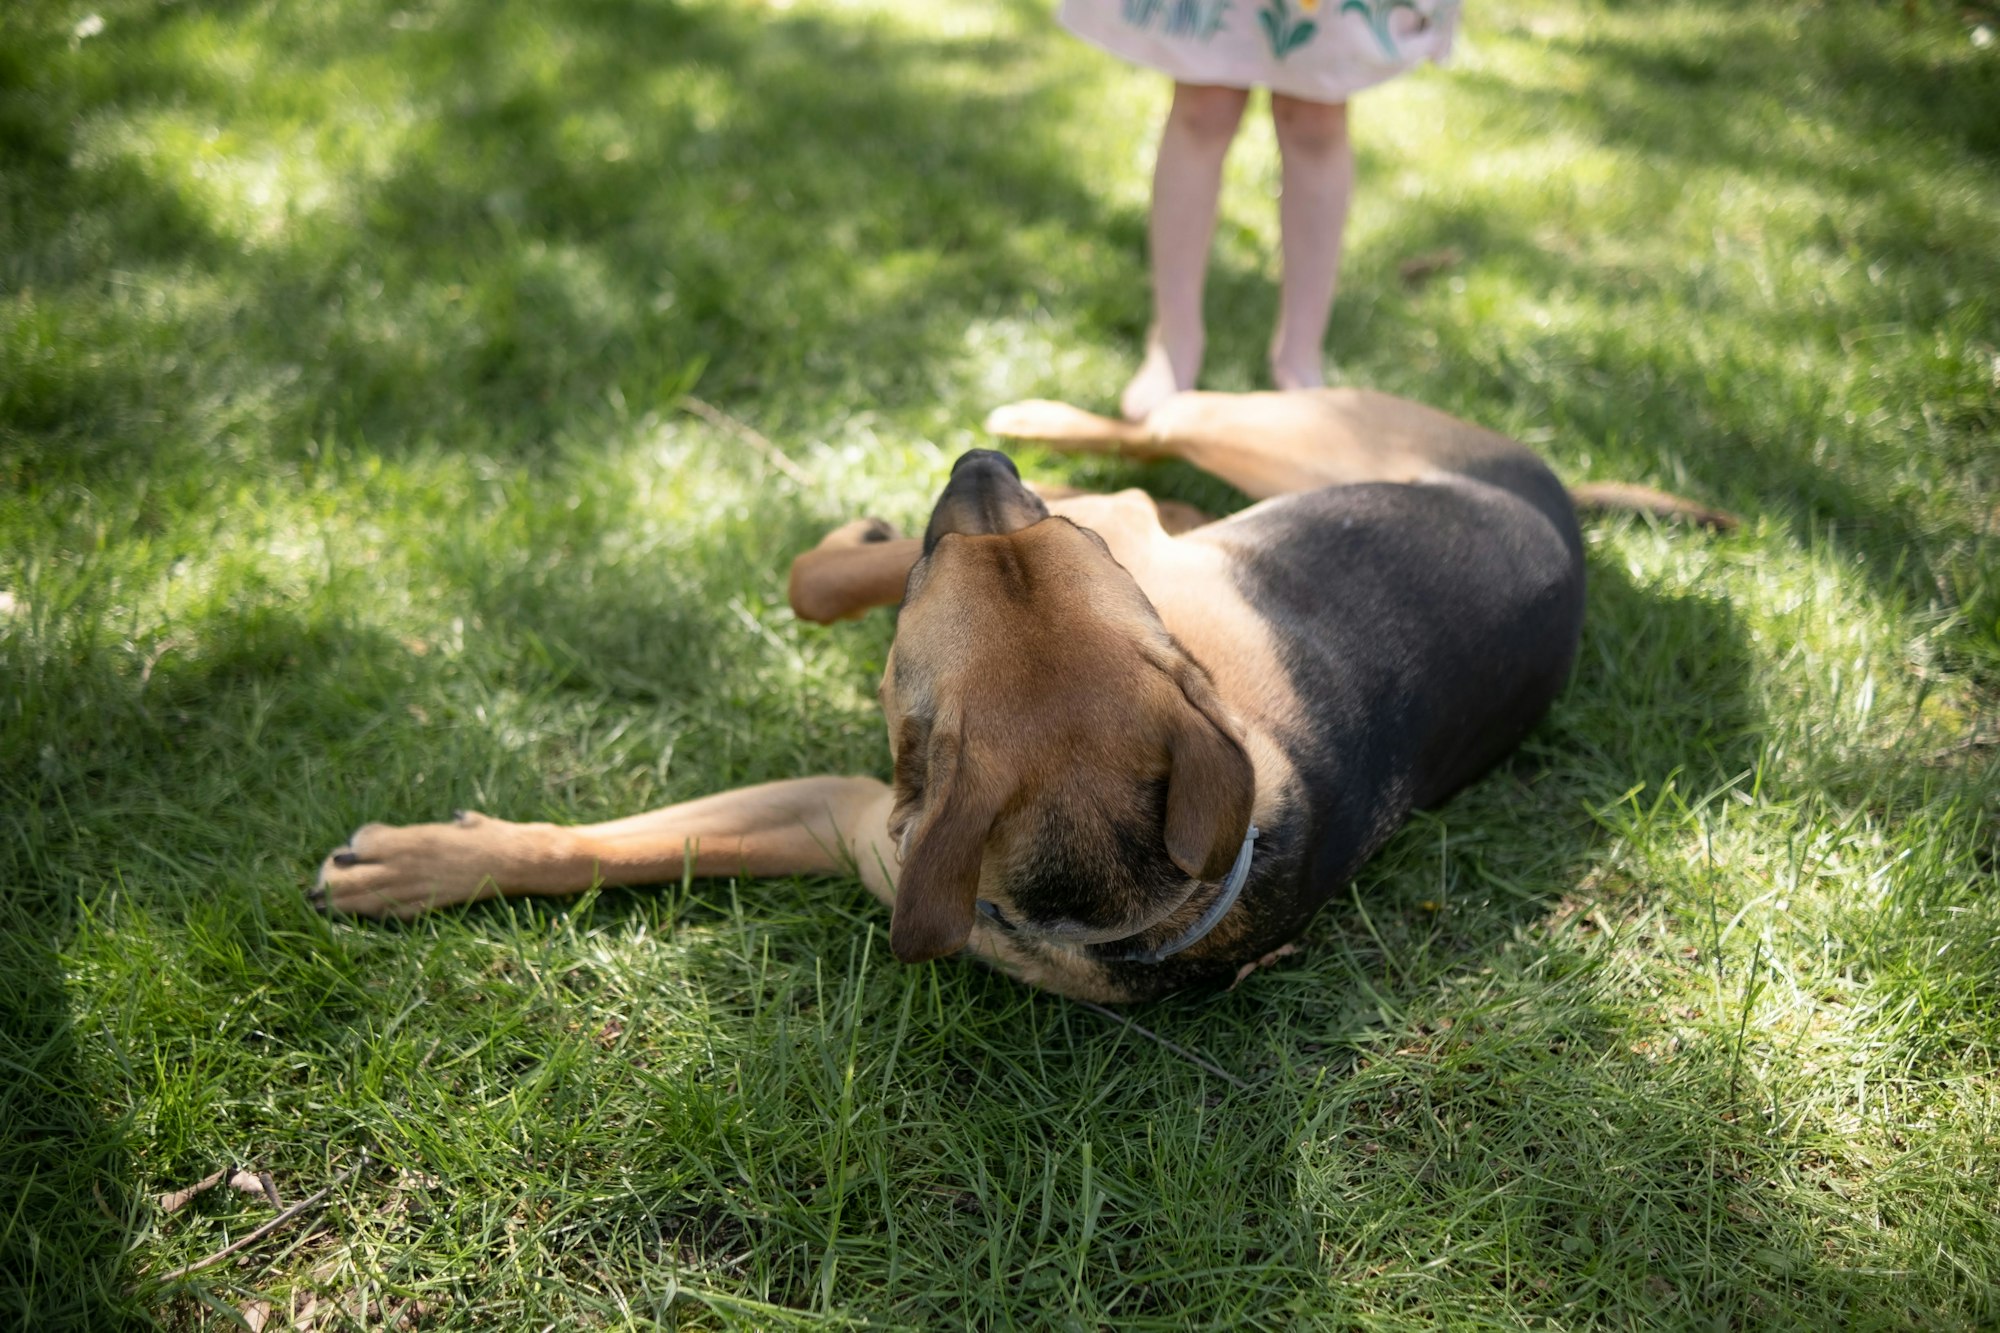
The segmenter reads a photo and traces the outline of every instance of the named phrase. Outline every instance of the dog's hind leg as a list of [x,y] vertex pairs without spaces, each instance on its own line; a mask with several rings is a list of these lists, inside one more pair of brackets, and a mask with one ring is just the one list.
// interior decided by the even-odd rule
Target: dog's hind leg
[[[1185,392],[1168,399],[1140,424],[1116,421],[1058,403],[1032,399],[993,410],[986,424],[993,433],[1084,452],[1113,452],[1136,459],[1179,458],[1233,484],[1254,499],[1336,485],[1370,482],[1419,482],[1457,473],[1512,489],[1554,514],[1560,504],[1552,476],[1540,459],[1519,442],[1410,400],[1369,390],[1321,389],[1304,391],[1237,394]],[[1593,483],[1576,487],[1570,494],[1578,508],[1640,511],[1727,531],[1740,522],[1727,512],[1650,488],[1617,483]]]
[[596,886],[651,884],[695,876],[823,874],[857,871],[875,897],[892,903],[895,850],[886,830],[893,797],[889,786],[874,778],[826,776],[775,782],[721,793],[619,820],[590,825],[519,824],[464,812],[448,823],[409,826],[365,825],[323,863],[311,900],[326,911],[405,919],[431,908],[497,896],[574,895]]
[[1367,390],[1337,389],[1237,394],[1188,392],[1170,397],[1140,424],[1116,422],[1062,404],[1032,401],[995,409],[986,423],[995,433],[1085,451],[1108,451],[1136,459],[1179,458],[1234,485],[1255,500],[1345,483],[1422,481],[1455,472],[1479,475],[1490,469],[1540,463],[1519,443],[1409,400]]

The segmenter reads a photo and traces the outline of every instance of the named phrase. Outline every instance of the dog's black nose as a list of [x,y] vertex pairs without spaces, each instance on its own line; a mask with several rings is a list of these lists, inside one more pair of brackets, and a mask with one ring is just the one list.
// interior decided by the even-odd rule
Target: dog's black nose
[[1048,509],[1021,481],[1017,467],[1004,453],[986,449],[967,450],[953,465],[952,474],[938,500],[925,534],[923,553],[928,556],[943,535],[993,535],[1010,533],[1048,518]]
[[1008,456],[1000,451],[981,448],[975,448],[965,452],[953,463],[951,476],[956,477],[961,470],[971,465],[996,464],[1010,476],[1018,480],[1019,476],[1018,468]]

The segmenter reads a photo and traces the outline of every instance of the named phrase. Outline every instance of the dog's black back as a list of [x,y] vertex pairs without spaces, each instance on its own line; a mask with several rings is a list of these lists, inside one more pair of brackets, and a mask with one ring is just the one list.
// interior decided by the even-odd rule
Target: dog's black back
[[[1241,593],[1271,628],[1300,705],[1298,723],[1278,736],[1298,774],[1276,827],[1265,829],[1240,910],[1251,921],[1252,950],[1288,941],[1415,809],[1439,803],[1511,752],[1544,714],[1566,680],[1581,632],[1584,584],[1581,541],[1571,505],[1559,482],[1525,451],[1491,482],[1462,477],[1438,483],[1341,486],[1267,501],[1199,535],[1229,549]],[[1201,963],[1153,968],[1112,964],[1121,979],[1142,990],[1163,990],[1205,978]]]

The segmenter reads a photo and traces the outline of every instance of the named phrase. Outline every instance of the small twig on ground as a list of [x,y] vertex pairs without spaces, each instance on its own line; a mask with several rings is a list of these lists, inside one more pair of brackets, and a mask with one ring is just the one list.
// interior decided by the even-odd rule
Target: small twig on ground
[[230,1166],[219,1169],[189,1187],[157,1196],[155,1202],[162,1214],[169,1215],[180,1210],[199,1195],[222,1183],[235,1190],[269,1199],[274,1208],[282,1208],[283,1204],[270,1174],[238,1166]]
[[1130,1019],[1110,1009],[1087,1000],[1077,999],[1074,1002],[1103,1016],[1126,1026],[1171,1052],[1243,1090],[1249,1090],[1251,1085],[1204,1058],[1171,1041]]
[[225,1167],[214,1172],[189,1187],[157,1196],[156,1205],[163,1214],[173,1214],[193,1199],[222,1181],[232,1168]]
[[159,1283],[169,1282],[208,1268],[270,1234],[317,1205],[337,1187],[352,1177],[367,1165],[369,1158],[367,1150],[363,1148],[357,1161],[314,1194],[283,1210],[261,1225],[208,1256],[160,1275],[152,1280]]
[[140,671],[139,685],[142,692],[147,686],[159,662],[168,654],[178,649],[181,645],[178,639],[169,637],[158,644],[148,653]]
[[692,395],[683,395],[679,403],[682,408],[757,449],[775,469],[802,486],[811,486],[811,479],[778,445],[747,424],[709,403]]

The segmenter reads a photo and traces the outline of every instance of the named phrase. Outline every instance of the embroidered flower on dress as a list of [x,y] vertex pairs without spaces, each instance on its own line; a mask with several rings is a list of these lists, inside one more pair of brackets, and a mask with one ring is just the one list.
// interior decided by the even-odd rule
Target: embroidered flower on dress
[[1309,16],[1317,11],[1320,0],[1298,0],[1306,17],[1300,17],[1295,22],[1285,0],[1268,0],[1258,15],[1275,59],[1281,60],[1310,40],[1318,28],[1316,21]]
[[1340,13],[1354,12],[1359,14],[1386,55],[1392,60],[1400,57],[1391,30],[1391,20],[1397,10],[1407,9],[1417,16],[1419,32],[1426,25],[1422,14],[1414,0],[1341,0]]

